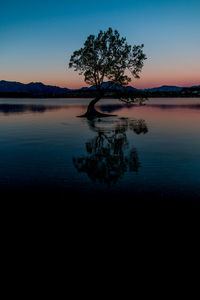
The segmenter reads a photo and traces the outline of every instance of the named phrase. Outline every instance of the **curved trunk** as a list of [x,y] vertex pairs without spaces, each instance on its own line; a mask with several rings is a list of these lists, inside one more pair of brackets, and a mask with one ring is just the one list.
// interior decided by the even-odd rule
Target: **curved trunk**
[[91,101],[88,106],[86,114],[94,114],[92,113],[97,112],[95,108],[95,104],[101,99],[101,97],[97,97]]
[[78,117],[84,117],[90,120],[96,118],[105,117],[114,116],[112,115],[106,114],[98,112],[95,108],[95,104],[102,98],[102,96],[98,96],[90,102],[88,106],[87,111],[86,113]]

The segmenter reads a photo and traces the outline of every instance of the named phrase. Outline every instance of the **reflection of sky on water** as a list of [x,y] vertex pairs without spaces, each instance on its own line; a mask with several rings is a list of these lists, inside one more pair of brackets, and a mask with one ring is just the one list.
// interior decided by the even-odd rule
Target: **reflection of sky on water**
[[[199,111],[200,99],[179,99],[173,102],[173,99],[157,99],[151,100],[143,107],[134,107],[119,106],[119,102],[108,100],[108,107],[105,100],[98,104],[100,109],[109,111],[110,107],[116,110],[118,116],[95,122],[95,128],[84,119],[75,117],[85,111],[87,104],[87,100],[66,100],[57,102],[53,100],[41,100],[23,99],[22,103],[18,100],[6,100],[0,99],[0,183],[1,191],[13,190],[17,189],[22,190],[29,189],[37,192],[54,189],[56,194],[65,194],[74,191],[88,195],[98,193],[106,193],[111,196],[115,194],[125,193],[131,197],[152,195],[166,200],[169,196],[200,197],[200,124]],[[113,170],[120,173],[113,174],[112,167],[108,173],[103,173],[104,178],[101,182],[98,172],[96,174],[97,180],[90,180],[96,175],[92,172],[91,163],[94,158],[104,159],[106,167],[109,161],[117,163]],[[137,128],[131,125],[131,120],[143,120],[149,129],[147,134],[137,134]],[[84,158],[89,159],[89,175],[85,165],[81,166],[83,170],[79,172],[75,165],[74,159]],[[110,138],[110,144],[102,144],[95,152],[93,147],[99,136]],[[103,184],[105,180],[109,180],[109,172],[117,179],[114,185]],[[130,166],[130,153],[134,153],[131,160],[136,162],[136,168]],[[97,165],[94,160],[95,170]],[[116,135],[117,139],[112,137]]]

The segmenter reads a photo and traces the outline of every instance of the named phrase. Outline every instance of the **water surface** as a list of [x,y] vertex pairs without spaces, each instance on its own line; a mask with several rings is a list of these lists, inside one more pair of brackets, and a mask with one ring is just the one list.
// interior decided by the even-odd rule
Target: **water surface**
[[119,197],[123,200],[127,199],[133,201],[152,201],[152,199],[162,202],[181,200],[185,203],[198,203],[200,199],[200,98],[182,99],[150,99],[145,106],[127,106],[116,100],[109,99],[101,100],[97,108],[103,112],[118,115],[107,118],[90,121],[76,117],[85,112],[89,99],[6,99],[0,98],[0,183],[1,193],[8,197],[9,195],[18,196],[46,198],[50,197],[67,199],[71,199],[76,196],[81,198],[109,200]]

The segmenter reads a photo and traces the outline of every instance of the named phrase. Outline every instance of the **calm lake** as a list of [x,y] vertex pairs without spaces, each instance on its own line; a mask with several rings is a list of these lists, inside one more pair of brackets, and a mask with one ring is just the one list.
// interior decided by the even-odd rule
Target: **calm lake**
[[100,101],[98,107],[100,111],[116,115],[91,121],[76,117],[86,111],[89,100],[85,99],[6,99],[0,98],[0,183],[1,193],[6,197],[12,196],[39,197],[53,197],[65,199],[72,199],[77,196],[83,199],[114,199],[119,196],[123,200],[139,201],[143,199],[147,201],[157,200],[161,202],[178,201],[189,204],[193,203],[200,204],[200,98],[182,99],[151,99],[143,106],[128,106],[121,104],[118,100],[106,99]]

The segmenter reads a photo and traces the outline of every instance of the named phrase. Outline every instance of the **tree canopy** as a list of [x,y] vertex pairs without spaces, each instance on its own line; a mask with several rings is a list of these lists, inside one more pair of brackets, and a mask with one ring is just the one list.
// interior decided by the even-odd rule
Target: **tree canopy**
[[84,75],[85,82],[91,85],[95,85],[97,89],[101,89],[101,84],[106,80],[113,82],[122,86],[126,86],[131,81],[131,77],[127,75],[126,71],[129,70],[134,78],[140,78],[140,73],[142,69],[146,56],[143,52],[144,44],[132,46],[128,44],[125,37],[120,37],[119,31],[110,28],[106,31],[100,30],[97,36],[93,35],[89,35],[83,46],[80,50],[74,52],[70,59],[69,68],[74,68],[74,70],[79,72],[80,75]]

